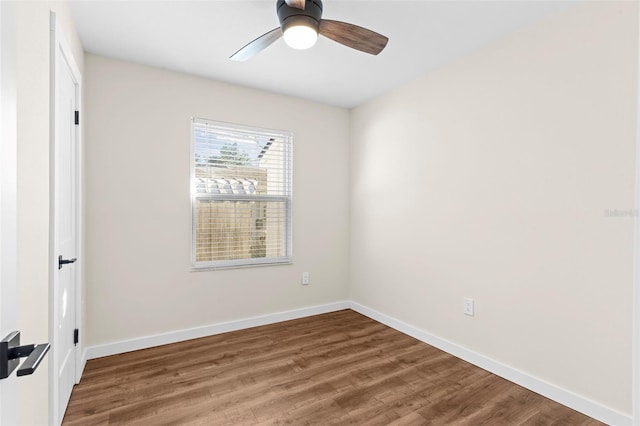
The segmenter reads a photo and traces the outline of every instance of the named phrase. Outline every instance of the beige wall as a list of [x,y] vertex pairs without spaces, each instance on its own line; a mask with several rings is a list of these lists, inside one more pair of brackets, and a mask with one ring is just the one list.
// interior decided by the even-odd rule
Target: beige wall
[[[19,306],[19,322],[24,343],[41,343],[49,340],[49,191],[49,105],[50,87],[49,72],[50,50],[50,10],[54,10],[57,14],[59,24],[72,48],[75,59],[82,73],[83,65],[83,51],[72,21],[69,6],[66,2],[35,2],[17,2],[16,14],[17,42],[17,55],[16,59],[18,164],[17,229],[18,244],[17,271]],[[20,424],[39,425],[48,424],[48,356],[33,376],[20,377]]]
[[[344,300],[348,294],[348,114],[347,110],[87,54],[85,58],[86,138],[86,333],[87,345],[91,346],[177,330]],[[190,273],[191,215],[190,202],[190,116],[291,131],[294,135],[293,264],[288,265]],[[310,271],[312,284],[302,287],[300,283],[302,271]]]
[[[623,413],[631,413],[631,348],[634,217],[606,217],[606,209],[633,210],[638,44],[638,5],[634,2],[616,3],[596,2],[567,10],[353,110],[351,117],[351,297],[354,301]],[[476,317],[463,316],[462,304],[464,296],[476,299]]]

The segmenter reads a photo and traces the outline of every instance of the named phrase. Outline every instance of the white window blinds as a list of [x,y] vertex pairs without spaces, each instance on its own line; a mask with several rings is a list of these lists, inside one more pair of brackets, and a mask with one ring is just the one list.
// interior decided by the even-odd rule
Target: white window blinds
[[192,268],[197,269],[234,267],[286,263],[291,262],[292,136],[290,132],[263,129],[193,118],[192,125]]

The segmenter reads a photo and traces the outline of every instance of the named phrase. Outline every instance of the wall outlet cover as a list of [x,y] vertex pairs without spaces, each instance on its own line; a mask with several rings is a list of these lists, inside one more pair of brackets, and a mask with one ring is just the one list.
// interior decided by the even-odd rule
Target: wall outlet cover
[[465,315],[474,316],[474,299],[465,297],[464,300],[463,308],[463,312]]

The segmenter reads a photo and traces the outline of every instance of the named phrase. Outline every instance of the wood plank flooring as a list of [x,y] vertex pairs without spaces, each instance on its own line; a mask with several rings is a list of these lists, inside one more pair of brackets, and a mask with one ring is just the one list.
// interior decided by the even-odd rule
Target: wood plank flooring
[[312,425],[350,424],[377,425],[595,425],[601,423],[350,310],[332,313],[229,333],[88,361],[81,383],[74,388],[63,425],[160,424],[191,425]]

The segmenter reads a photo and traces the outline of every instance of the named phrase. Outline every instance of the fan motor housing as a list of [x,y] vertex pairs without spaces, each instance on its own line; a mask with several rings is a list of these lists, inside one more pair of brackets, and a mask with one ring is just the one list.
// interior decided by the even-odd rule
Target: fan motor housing
[[304,10],[288,6],[285,0],[277,0],[277,13],[281,27],[285,27],[285,21],[288,19],[296,16],[301,17],[305,17],[313,19],[319,25],[322,16],[323,6],[321,0],[306,0]]

